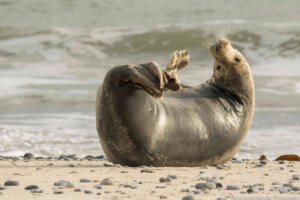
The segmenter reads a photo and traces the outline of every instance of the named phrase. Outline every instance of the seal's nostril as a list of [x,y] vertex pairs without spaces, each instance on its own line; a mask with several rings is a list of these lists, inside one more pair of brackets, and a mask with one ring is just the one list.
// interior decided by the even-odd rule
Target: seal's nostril
[[217,44],[216,47],[216,51],[218,51],[223,47],[219,44]]

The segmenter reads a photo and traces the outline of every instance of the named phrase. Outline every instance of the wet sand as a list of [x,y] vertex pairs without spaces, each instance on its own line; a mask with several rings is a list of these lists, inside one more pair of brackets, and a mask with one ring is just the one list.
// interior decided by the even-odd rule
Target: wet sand
[[149,167],[145,166],[139,167],[126,167],[112,164],[100,158],[72,159],[58,159],[54,158],[44,159],[42,158],[25,160],[17,158],[0,159],[0,199],[10,200],[23,199],[62,199],[66,200],[93,199],[109,199],[113,200],[122,199],[178,199],[191,200],[195,199],[216,200],[230,200],[234,199],[239,200],[281,199],[296,200],[300,199],[300,161],[249,161],[233,160],[223,165],[214,166],[192,167]]

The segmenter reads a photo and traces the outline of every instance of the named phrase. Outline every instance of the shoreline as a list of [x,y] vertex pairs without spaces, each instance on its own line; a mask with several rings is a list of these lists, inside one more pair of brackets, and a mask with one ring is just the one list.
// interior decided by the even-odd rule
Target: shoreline
[[[150,167],[146,166],[134,167],[129,167],[111,163],[105,160],[103,156],[78,158],[75,155],[46,158],[39,157],[35,158],[30,158],[25,156],[25,160],[20,157],[0,157],[0,199],[86,199],[163,199],[194,200],[198,199],[217,200],[234,200],[245,199],[250,200],[271,199],[300,200],[300,161],[295,161],[239,160],[234,159],[222,165],[213,166],[191,167]],[[17,186],[9,186],[9,184],[15,185]]]

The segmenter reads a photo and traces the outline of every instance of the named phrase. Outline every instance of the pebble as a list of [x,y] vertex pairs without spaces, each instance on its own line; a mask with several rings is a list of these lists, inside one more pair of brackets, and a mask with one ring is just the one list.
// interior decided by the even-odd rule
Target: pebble
[[159,180],[159,182],[163,183],[168,182],[172,181],[170,180],[172,179],[168,178],[161,177]]
[[23,159],[30,160],[28,159],[33,159],[34,157],[34,155],[30,153],[25,153],[23,157],[25,158]]
[[85,190],[84,193],[87,194],[92,194],[92,192],[88,190]]
[[292,189],[294,191],[300,191],[300,187],[298,186],[293,186]]
[[190,195],[183,197],[182,200],[194,200],[194,197]]
[[265,165],[269,162],[266,160],[261,160],[260,163],[264,165]]
[[0,186],[0,190],[5,190],[6,188],[2,186]]
[[189,192],[191,190],[187,189],[181,189],[180,192]]
[[119,173],[128,173],[128,171],[122,171]]
[[153,173],[153,171],[149,169],[144,169],[139,172],[143,173]]
[[279,187],[278,190],[280,193],[285,193],[291,191],[291,188],[286,186],[281,186],[283,187]]
[[26,190],[34,190],[40,188],[36,185],[30,185],[24,188]]
[[35,189],[31,190],[31,193],[43,193],[43,190],[38,189]]
[[77,188],[72,191],[76,192],[79,192],[83,191],[79,188]]
[[222,188],[223,186],[221,183],[217,182],[215,182],[216,188]]
[[247,193],[257,193],[260,191],[255,187],[251,187],[247,189]]
[[96,185],[95,188],[98,189],[102,189],[102,186],[100,185]]
[[220,197],[215,200],[229,200],[226,198]]
[[18,186],[19,184],[19,182],[17,181],[6,181],[4,184],[4,186]]
[[292,178],[292,180],[300,180],[300,175],[293,175]]
[[168,177],[170,179],[177,179],[177,176],[175,175],[169,174]]
[[106,178],[102,180],[100,184],[101,185],[113,185],[113,184],[112,180],[111,180],[107,178]]
[[161,188],[159,189],[168,188],[165,186],[156,186],[156,188]]
[[63,191],[54,191],[53,194],[63,194]]
[[83,178],[82,179],[81,177],[80,182],[84,183],[89,182],[91,182],[91,180]]
[[208,183],[197,183],[195,186],[196,189],[206,190],[207,188],[209,190],[217,188],[216,187],[216,185],[215,184],[211,182],[206,182]]
[[161,195],[160,194],[160,199],[167,199],[167,196]]
[[70,181],[62,180],[60,180],[56,182],[55,181],[54,186],[73,186],[72,183],[68,182]]
[[198,195],[196,194],[200,194],[200,192],[196,190],[191,191],[194,193],[192,194]]
[[225,188],[228,190],[240,190],[241,188],[239,186],[235,185],[229,185]]
[[281,183],[277,181],[273,182],[272,181],[272,185],[281,185]]
[[75,167],[75,165],[73,164],[69,164],[66,166],[71,167]]
[[232,160],[232,164],[233,163],[239,164],[243,162],[240,160]]

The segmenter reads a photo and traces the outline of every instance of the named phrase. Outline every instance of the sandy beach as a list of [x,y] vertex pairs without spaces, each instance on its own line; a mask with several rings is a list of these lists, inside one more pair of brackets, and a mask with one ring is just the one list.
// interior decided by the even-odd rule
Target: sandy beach
[[135,168],[111,164],[100,157],[96,158],[91,157],[83,159],[65,157],[60,159],[56,158],[41,158],[24,160],[19,158],[5,158],[1,157],[0,164],[0,199],[10,200],[11,199],[70,199],[74,200],[79,199],[169,199],[191,200],[195,199],[218,200],[252,200],[269,199],[300,200],[300,162],[294,161],[267,161],[233,160],[223,165],[214,166],[192,167],[150,167],[144,166]]

